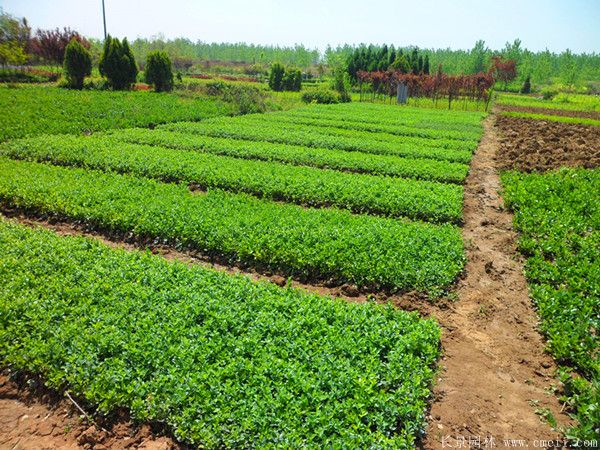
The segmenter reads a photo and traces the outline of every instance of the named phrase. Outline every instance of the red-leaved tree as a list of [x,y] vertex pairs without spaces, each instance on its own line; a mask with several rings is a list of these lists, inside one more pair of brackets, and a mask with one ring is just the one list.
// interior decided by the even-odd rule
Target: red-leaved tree
[[53,30],[44,30],[38,29],[31,41],[31,47],[32,53],[42,60],[50,64],[57,66],[62,65],[64,58],[65,50],[70,41],[73,39],[77,40],[84,48],[89,49],[91,44],[77,32],[66,27],[61,30],[57,28]]
[[361,89],[361,101],[364,85],[370,85],[371,89],[372,99],[379,95],[387,95],[391,99],[396,95],[398,83],[407,86],[409,98],[430,98],[437,102],[441,98],[446,98],[448,102],[448,107],[451,108],[452,102],[462,98],[465,102],[465,108],[467,100],[488,103],[491,89],[495,82],[494,74],[490,71],[469,75],[448,75],[443,73],[439,67],[436,75],[405,73],[394,70],[368,72],[364,71],[358,71],[357,76]]
[[504,83],[504,88],[506,91],[508,83],[514,80],[517,75],[516,64],[515,60],[505,59],[499,56],[492,57],[492,61],[490,70],[496,79]]

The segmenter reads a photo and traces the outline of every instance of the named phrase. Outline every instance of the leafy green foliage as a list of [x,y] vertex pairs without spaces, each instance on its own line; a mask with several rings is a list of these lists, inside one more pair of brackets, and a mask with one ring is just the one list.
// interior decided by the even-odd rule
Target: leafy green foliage
[[267,96],[264,90],[256,86],[249,84],[237,83],[233,83],[222,81],[213,81],[206,84],[206,93],[211,96],[219,97],[224,101],[232,104],[239,114],[261,113],[267,111],[267,103],[266,105]]
[[[598,334],[600,321],[600,170],[564,169],[553,173],[537,174],[505,173],[502,178],[507,205],[515,210],[515,225],[523,234],[520,240],[520,248],[527,255],[526,274],[530,284],[530,290],[542,320],[541,328],[548,338],[550,350],[560,363],[567,366],[563,375],[573,415],[581,424],[569,433],[582,439],[596,438],[600,433],[600,409],[598,405],[600,378],[600,340]],[[573,369],[580,374],[574,378],[567,373]]]
[[531,91],[531,78],[529,74],[526,78],[520,91],[521,94],[529,94]]
[[0,108],[3,112],[0,116],[0,141],[13,138],[45,134],[76,133],[103,130],[111,128],[124,128],[184,120],[199,120],[209,117],[230,113],[233,109],[228,105],[211,99],[201,98],[182,98],[171,94],[158,96],[149,92],[73,91],[47,86],[21,86],[17,89],[10,89],[0,86]]
[[437,225],[353,214],[335,209],[305,209],[292,205],[284,205],[244,195],[211,190],[201,195],[190,193],[187,186],[164,184],[146,179],[87,170],[47,166],[43,164],[0,159],[0,199],[4,205],[85,222],[94,227],[116,233],[131,233],[141,239],[151,239],[204,253],[302,278],[328,279],[370,287],[397,290],[412,289],[435,292],[449,285],[462,270],[464,259],[460,229],[452,225]]
[[269,79],[268,83],[271,90],[279,92],[282,91],[300,91],[302,82],[302,73],[299,69],[292,67],[287,68],[283,65],[277,62],[272,64],[269,74]]
[[[370,140],[384,140],[397,141],[396,136],[401,136],[418,137],[430,139],[441,139],[471,141],[474,148],[481,135],[481,129],[465,130],[427,128],[422,126],[410,126],[399,124],[389,125],[377,123],[365,123],[360,121],[356,121],[351,118],[341,119],[337,119],[325,117],[317,114],[312,116],[296,114],[292,111],[279,114],[273,114],[262,116],[256,116],[244,118],[241,122],[245,123],[254,119],[266,124],[274,123],[279,124],[289,124],[313,128],[318,127],[318,128],[350,130],[357,132],[366,132],[373,133]],[[386,134],[393,135],[388,137]]]
[[154,86],[154,90],[157,92],[171,91],[173,88],[174,79],[172,70],[171,61],[166,52],[156,51],[148,54],[144,73],[146,82]]
[[312,90],[303,92],[301,97],[303,102],[307,103],[326,104],[335,104],[340,102],[340,98],[338,93],[332,90],[328,89],[319,88]]
[[297,92],[301,90],[302,80],[302,73],[299,69],[290,67],[286,69],[283,79],[282,86],[283,90],[288,91]]
[[116,90],[120,90],[129,89],[136,80],[138,69],[133,54],[126,38],[120,41],[116,38],[112,38],[109,34],[106,39],[101,57],[99,63],[99,73],[107,78],[110,86]]
[[64,66],[64,70],[69,86],[76,89],[82,89],[84,80],[85,77],[91,75],[92,64],[91,60],[91,56],[89,52],[78,40],[74,38],[70,42],[65,49]]
[[364,103],[355,103],[351,105],[327,106],[314,106],[310,108],[299,108],[284,112],[286,116],[298,116],[331,120],[346,120],[353,123],[404,126],[415,128],[450,130],[460,131],[474,139],[478,139],[482,131],[481,121],[485,114],[471,112],[417,108],[404,106],[400,109],[387,107],[383,105]]
[[375,448],[412,448],[424,422],[424,412],[439,350],[440,330],[433,321],[420,319],[417,315],[373,304],[350,304],[228,275],[200,267],[168,262],[150,254],[111,249],[90,239],[66,237],[0,220],[0,360],[14,369],[42,374],[52,388],[67,388],[106,411],[126,407],[138,421],[162,421],[182,440],[203,448]]
[[350,84],[350,79],[348,74],[344,66],[339,65],[333,69],[333,77],[332,88],[337,92],[339,96],[340,102],[346,103],[351,101],[350,92],[351,87]]
[[235,192],[244,192],[261,197],[313,206],[335,206],[349,209],[358,213],[367,213],[398,217],[402,216],[438,222],[449,221],[459,223],[462,217],[463,187],[433,182],[357,174],[351,174],[308,167],[300,167],[271,162],[247,160],[207,154],[113,142],[105,140],[61,136],[57,138],[39,138],[27,141],[14,141],[0,148],[0,153],[18,158],[118,172],[150,177],[169,182],[183,182],[195,184],[203,189],[218,188]]
[[16,18],[0,9],[0,64],[4,69],[6,65],[23,65],[28,59],[27,48],[30,40],[31,29],[25,18],[21,19]]
[[380,155],[332,149],[304,147],[296,145],[261,142],[179,133],[157,129],[152,131],[136,129],[113,131],[110,138],[124,142],[137,143],[169,148],[183,149],[247,159],[254,159],[338,170],[352,172],[403,177],[444,182],[462,183],[468,172],[468,166],[464,164],[425,158],[429,154],[425,151],[421,156],[415,152],[412,158],[405,158],[389,155]]

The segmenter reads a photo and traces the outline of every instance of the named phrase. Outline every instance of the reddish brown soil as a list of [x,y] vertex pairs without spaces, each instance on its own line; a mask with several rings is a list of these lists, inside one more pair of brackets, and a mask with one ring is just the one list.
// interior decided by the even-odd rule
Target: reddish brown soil
[[126,417],[114,419],[110,422],[102,423],[90,423],[87,419],[67,397],[46,389],[37,381],[27,383],[24,379],[17,381],[11,380],[5,373],[0,378],[0,450],[45,450],[54,449],[69,450],[73,449],[116,450],[132,449],[149,450],[160,450],[183,449],[171,439],[154,433],[149,425],[135,426]]
[[470,173],[465,186],[464,220],[463,236],[467,249],[466,277],[460,281],[457,291],[458,299],[449,309],[433,313],[443,328],[442,343],[444,354],[438,381],[434,390],[435,399],[430,412],[430,422],[424,448],[443,448],[443,439],[447,437],[446,443],[457,447],[463,438],[479,437],[482,445],[486,437],[493,437],[497,447],[503,447],[502,439],[526,439],[532,448],[534,439],[550,439],[560,436],[536,414],[536,408],[548,408],[560,422],[567,422],[557,398],[550,390],[553,383],[558,383],[553,377],[556,367],[551,357],[544,352],[544,342],[537,330],[538,319],[529,297],[522,262],[516,250],[516,235],[512,228],[512,216],[503,207],[499,192],[501,186],[494,158],[498,145],[496,131],[492,125],[493,115],[485,119],[485,133],[471,164]]
[[565,117],[586,118],[600,120],[600,112],[592,111],[577,111],[554,109],[539,107],[528,107],[512,105],[498,105],[497,108],[503,111],[510,111],[523,112],[537,114],[553,115]]
[[496,127],[500,136],[500,144],[497,156],[498,167],[502,169],[516,169],[524,171],[545,171],[565,166],[591,168],[600,167],[600,127],[530,119],[501,116],[496,117]]

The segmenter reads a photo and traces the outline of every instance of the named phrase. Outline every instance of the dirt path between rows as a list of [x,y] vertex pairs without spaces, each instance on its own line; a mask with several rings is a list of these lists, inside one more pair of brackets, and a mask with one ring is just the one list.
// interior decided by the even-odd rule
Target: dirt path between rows
[[516,249],[516,234],[512,228],[512,215],[503,209],[499,193],[501,186],[494,160],[499,142],[493,123],[495,116],[491,114],[484,122],[484,135],[471,163],[470,173],[465,183],[464,224],[463,234],[468,259],[465,278],[460,281],[457,289],[458,299],[452,307],[434,313],[443,330],[442,343],[445,355],[441,363],[440,377],[434,391],[435,400],[431,408],[428,432],[424,445],[426,449],[449,448],[469,448],[468,441],[472,439],[471,447],[491,448],[506,447],[503,439],[526,440],[527,446],[534,448],[535,440],[558,438],[559,434],[552,429],[539,413],[542,408],[548,408],[561,424],[567,420],[556,397],[550,389],[557,382],[553,375],[556,367],[551,357],[544,352],[544,342],[537,330],[538,318],[529,299],[522,261]]

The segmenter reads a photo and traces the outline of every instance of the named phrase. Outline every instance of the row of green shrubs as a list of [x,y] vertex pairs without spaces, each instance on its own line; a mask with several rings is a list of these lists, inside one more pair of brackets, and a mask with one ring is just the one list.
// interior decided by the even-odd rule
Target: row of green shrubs
[[324,88],[319,88],[314,90],[304,92],[301,97],[303,102],[307,103],[330,104],[335,104],[350,101],[345,97],[344,97],[337,92],[330,89]]
[[[138,70],[133,53],[125,37],[122,41],[109,35],[105,41],[103,51],[99,63],[99,73],[106,78],[110,87],[116,90],[122,90],[129,89],[136,82]],[[83,89],[85,77],[90,76],[92,68],[92,60],[90,52],[75,38],[66,46],[63,66],[68,88]],[[156,51],[148,54],[145,69],[145,79],[147,83],[153,85],[156,92],[169,91],[173,89],[174,79],[171,61],[165,52]]]

